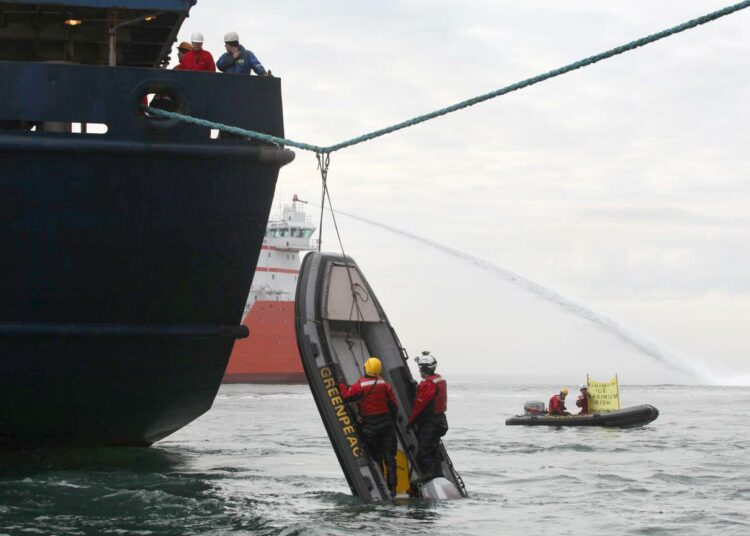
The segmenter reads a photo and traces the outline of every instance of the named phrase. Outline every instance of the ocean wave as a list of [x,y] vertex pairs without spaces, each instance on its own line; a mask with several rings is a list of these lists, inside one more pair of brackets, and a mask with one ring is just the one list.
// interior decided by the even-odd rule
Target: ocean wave
[[545,450],[554,451],[564,451],[587,452],[594,452],[598,449],[588,444],[571,443],[571,444],[554,445],[546,448]]
[[639,494],[649,493],[653,491],[653,490],[640,486],[630,486],[626,487],[619,491],[619,493],[628,493]]
[[729,498],[750,499],[750,488],[741,488],[732,491],[728,495]]
[[583,481],[579,478],[574,476],[563,474],[555,474],[548,472],[549,473],[531,474],[521,478],[514,477],[502,480],[504,484],[520,484],[527,485],[531,483],[552,482],[556,482],[555,486],[561,488],[567,485],[574,485]]
[[270,393],[266,394],[251,394],[229,397],[234,400],[297,400],[310,399],[311,395],[308,393],[303,394],[299,393]]
[[724,479],[726,475],[712,474],[703,475],[671,473],[657,471],[651,475],[653,479],[671,483],[676,483],[688,485],[697,484],[703,484],[711,482],[720,481]]
[[626,483],[630,483],[637,482],[637,480],[630,478],[625,477],[621,475],[610,473],[599,473],[595,475],[596,480],[597,479],[609,481],[613,481]]

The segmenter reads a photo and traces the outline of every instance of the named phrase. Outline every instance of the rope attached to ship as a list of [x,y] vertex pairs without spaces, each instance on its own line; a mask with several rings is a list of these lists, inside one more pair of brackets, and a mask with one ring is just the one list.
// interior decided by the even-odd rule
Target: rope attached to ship
[[198,118],[187,115],[149,107],[144,108],[148,113],[202,126],[277,145],[285,145],[322,154],[327,154],[404,129],[471,106],[539,83],[613,57],[718,19],[750,7],[750,0],[746,0],[667,29],[550,71],[432,112],[329,146],[320,146],[299,142],[286,138],[282,138]]
[[[750,7],[750,0],[746,0],[675,26],[580,60],[539,75],[523,80],[488,93],[474,97],[420,116],[329,146],[320,146],[278,137],[237,127],[151,107],[143,107],[148,113],[234,134],[279,146],[284,145],[315,152],[322,180],[321,213],[318,249],[320,250],[322,241],[323,215],[327,198],[342,253],[345,257],[343,245],[333,209],[327,184],[327,178],[331,153],[434,119],[539,83],[633,50],[737,12]],[[357,298],[355,285],[348,270],[354,306],[357,310],[357,316],[363,318]]]

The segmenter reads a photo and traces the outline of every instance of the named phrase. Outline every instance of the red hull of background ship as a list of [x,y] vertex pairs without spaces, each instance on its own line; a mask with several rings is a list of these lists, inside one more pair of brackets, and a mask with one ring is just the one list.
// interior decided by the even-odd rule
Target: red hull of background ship
[[291,205],[284,206],[281,218],[269,222],[244,314],[243,323],[250,331],[249,338],[236,341],[222,383],[272,383],[305,384],[306,380],[297,345],[294,327],[294,302],[300,263],[300,252],[311,249],[315,228],[302,209],[301,202],[295,196]]

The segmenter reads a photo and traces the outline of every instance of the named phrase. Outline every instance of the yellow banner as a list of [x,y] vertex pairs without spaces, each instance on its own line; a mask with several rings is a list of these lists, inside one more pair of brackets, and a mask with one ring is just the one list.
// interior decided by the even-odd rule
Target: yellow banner
[[617,374],[611,380],[604,382],[599,382],[591,380],[587,374],[587,379],[589,402],[589,413],[601,413],[619,410],[620,408],[619,387]]

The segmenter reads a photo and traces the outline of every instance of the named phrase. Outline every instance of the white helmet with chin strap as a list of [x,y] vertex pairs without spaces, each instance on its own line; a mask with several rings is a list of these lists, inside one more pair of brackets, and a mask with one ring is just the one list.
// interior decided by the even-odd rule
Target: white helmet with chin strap
[[423,351],[421,355],[414,358],[414,360],[417,364],[421,372],[434,373],[437,365],[436,359],[431,355],[429,351]]

